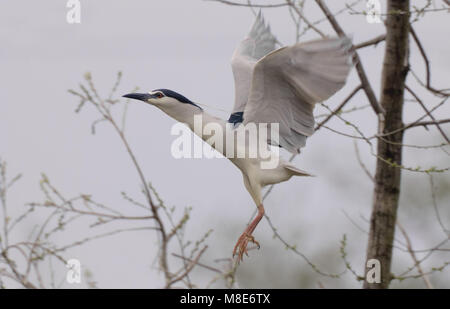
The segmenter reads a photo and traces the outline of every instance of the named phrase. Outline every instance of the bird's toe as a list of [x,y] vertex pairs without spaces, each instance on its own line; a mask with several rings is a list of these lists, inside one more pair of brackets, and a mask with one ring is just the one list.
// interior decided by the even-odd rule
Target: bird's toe
[[234,248],[233,253],[233,258],[237,253],[238,257],[238,261],[242,261],[244,256],[244,254],[248,256],[249,256],[248,251],[248,245],[249,241],[250,241],[256,245],[259,250],[260,246],[259,242],[255,240],[254,236],[250,234],[244,232],[239,238]]

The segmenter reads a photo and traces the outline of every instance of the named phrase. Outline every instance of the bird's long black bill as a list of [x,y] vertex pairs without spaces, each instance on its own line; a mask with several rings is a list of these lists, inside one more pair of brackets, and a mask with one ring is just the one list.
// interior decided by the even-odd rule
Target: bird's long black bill
[[152,97],[149,93],[128,93],[130,94],[123,95],[123,97],[128,98],[144,101],[148,102],[147,101],[148,99]]

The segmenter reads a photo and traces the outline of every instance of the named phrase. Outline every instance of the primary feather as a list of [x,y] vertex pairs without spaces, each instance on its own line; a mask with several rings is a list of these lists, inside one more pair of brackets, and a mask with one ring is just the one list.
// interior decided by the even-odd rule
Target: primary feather
[[253,73],[253,69],[257,61],[269,53],[275,50],[276,39],[271,32],[269,26],[266,26],[263,18],[260,13],[259,13],[247,37],[238,45],[233,54],[231,61],[235,84],[235,105],[232,113],[243,112],[248,99]]
[[235,104],[232,115],[241,112],[240,119],[244,124],[251,122],[258,123],[279,123],[279,138],[271,137],[269,142],[274,145],[278,145],[293,153],[298,153],[305,144],[307,137],[313,135],[315,123],[313,113],[315,103],[326,100],[344,86],[352,64],[351,40],[347,37],[335,38],[327,38],[275,49],[276,38],[270,33],[270,28],[266,26],[262,18],[259,14],[248,36],[242,41],[233,54],[232,66],[235,82]]

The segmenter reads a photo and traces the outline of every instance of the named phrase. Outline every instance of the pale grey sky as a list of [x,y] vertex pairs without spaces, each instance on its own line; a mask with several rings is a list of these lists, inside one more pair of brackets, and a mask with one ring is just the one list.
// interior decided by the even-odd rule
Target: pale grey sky
[[[144,91],[160,88],[174,89],[194,101],[231,111],[234,97],[233,82],[229,60],[235,46],[247,33],[254,20],[252,12],[246,8],[232,7],[202,0],[179,0],[81,1],[81,24],[67,24],[65,0],[37,1],[9,0],[0,2],[0,156],[7,161],[11,173],[21,172],[25,175],[10,194],[10,203],[19,208],[25,203],[43,199],[38,184],[42,171],[69,196],[81,193],[93,194],[97,199],[118,208],[128,206],[119,199],[121,190],[139,196],[139,180],[119,140],[108,125],[99,125],[95,136],[90,134],[90,123],[98,118],[93,108],[86,108],[79,114],[74,113],[78,100],[66,91],[78,85],[86,71],[91,71],[99,90],[107,94],[119,69],[123,72],[123,81],[117,94],[125,94],[138,85]],[[351,225],[342,210],[359,220],[361,214],[368,218],[370,213],[371,184],[357,163],[352,140],[322,129],[307,141],[307,146],[295,161],[296,165],[319,176],[314,178],[295,178],[276,187],[266,202],[267,212],[283,234],[309,256],[321,256],[331,246],[337,265],[339,261],[338,245],[343,233],[348,234],[352,260],[361,272],[367,238]],[[193,216],[188,229],[193,238],[210,228],[214,229],[205,260],[228,256],[255,207],[243,185],[240,172],[226,160],[173,159],[170,153],[172,120],[157,109],[133,102],[129,107],[127,135],[147,176],[168,205],[193,206]],[[100,287],[161,287],[162,275],[152,269],[156,243],[153,233],[133,233],[95,242],[74,250],[72,254],[91,270]],[[315,275],[304,262],[284,249],[282,244],[272,239],[268,223],[262,223],[254,234],[263,247],[241,266],[242,287],[301,287],[287,265],[293,265],[311,276]],[[448,13],[430,13],[415,26],[433,64],[433,82],[437,88],[448,86],[450,63],[450,23]],[[341,24],[357,43],[374,37],[384,31],[382,24],[368,24],[363,16],[344,13],[338,17]],[[278,39],[285,44],[294,43],[295,31],[286,8],[262,10]],[[364,65],[378,97],[383,48],[383,42],[376,48],[367,48],[359,51]],[[413,166],[448,165],[448,158],[440,152],[409,151],[405,153],[405,163]],[[367,132],[373,132],[377,121],[368,109],[347,117]],[[406,134],[406,143],[438,144],[439,137],[418,129]],[[347,86],[326,103],[333,108],[356,86],[357,78],[353,69]],[[257,265],[267,265],[267,272],[288,278],[284,281],[266,282],[261,274],[248,281]],[[419,74],[424,73],[424,66],[415,46],[410,59]],[[312,21],[323,17],[311,2],[306,4],[305,12]],[[367,146],[360,144],[366,164],[373,170],[374,157],[367,153]],[[406,122],[414,120],[421,110],[412,106],[405,115]],[[350,106],[367,105],[365,96],[360,93]],[[350,129],[335,119],[329,126],[352,133]],[[90,234],[87,230],[67,231],[71,238]],[[421,224],[408,223],[414,235],[420,235]],[[341,8],[342,1],[327,1],[333,10]],[[325,22],[319,26],[326,34],[335,35]],[[315,32],[309,32],[302,40],[317,38]],[[427,240],[417,239],[418,247],[427,247]],[[427,188],[427,177],[417,181]],[[349,280],[347,286],[357,287],[359,283]],[[448,105],[440,115],[450,114]],[[331,281],[328,286],[335,287],[340,283]],[[417,92],[429,99],[419,87]],[[222,117],[229,115],[211,110]]]

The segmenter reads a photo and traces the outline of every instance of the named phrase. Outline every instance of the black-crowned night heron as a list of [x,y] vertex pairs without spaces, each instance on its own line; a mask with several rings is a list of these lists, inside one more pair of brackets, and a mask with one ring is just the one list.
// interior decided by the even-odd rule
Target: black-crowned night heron
[[[220,137],[222,143],[211,142],[212,130],[205,134],[202,130],[213,123],[224,131],[231,126],[234,131],[251,124],[269,124],[268,128],[278,124],[278,132],[274,131],[267,135],[263,149],[269,144],[279,146],[293,153],[298,153],[314,130],[314,122],[313,110],[316,103],[327,99],[343,87],[352,65],[351,39],[347,38],[327,38],[275,49],[276,39],[259,14],[247,38],[242,41],[236,49],[232,58],[232,67],[235,83],[235,106],[228,121],[216,117],[204,112],[200,106],[181,95],[168,89],[157,89],[147,93],[130,93],[123,97],[140,100],[155,106],[176,120],[188,125],[190,129],[226,157],[241,170],[246,188],[252,197],[258,209],[258,214],[239,238],[233,250],[233,257],[237,253],[240,261],[246,253],[249,241],[259,245],[252,235],[256,227],[264,215],[261,190],[264,186],[283,182],[294,176],[311,176],[306,172],[302,171],[272,152],[271,159],[276,158],[276,164],[268,168],[263,168],[262,163],[268,160],[259,153],[255,156],[249,156],[249,141],[231,143],[236,147],[229,155],[223,147],[228,141],[225,132]],[[200,131],[195,128],[195,117],[201,116],[202,120]],[[236,150],[244,148],[245,156],[236,156]],[[262,129],[258,125],[258,134]]]

